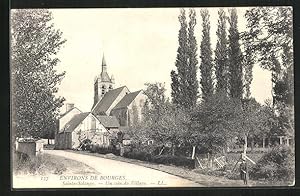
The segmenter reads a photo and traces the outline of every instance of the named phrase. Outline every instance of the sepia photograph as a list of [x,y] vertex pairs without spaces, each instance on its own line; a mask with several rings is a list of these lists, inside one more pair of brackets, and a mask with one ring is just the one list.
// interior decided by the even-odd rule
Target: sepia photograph
[[286,187],[295,185],[295,133],[294,108],[293,8],[289,6],[269,6],[263,7],[202,7],[168,8],[90,8],[48,9],[11,9],[10,16],[11,153],[11,177],[13,189],[46,188],[149,188],[190,187]]

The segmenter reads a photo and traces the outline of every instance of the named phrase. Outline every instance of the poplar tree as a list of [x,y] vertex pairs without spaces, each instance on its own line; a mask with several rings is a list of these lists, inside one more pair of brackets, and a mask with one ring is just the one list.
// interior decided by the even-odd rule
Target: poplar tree
[[171,87],[172,91],[171,94],[173,103],[180,107],[184,108],[189,109],[196,105],[198,89],[198,84],[196,76],[196,67],[198,63],[197,56],[197,44],[196,39],[194,33],[194,28],[196,24],[196,14],[194,9],[189,9],[189,22],[187,23],[185,11],[186,10],[182,9],[179,16],[179,21],[181,26],[179,32],[178,41],[179,39],[179,46],[177,52],[177,57],[175,65],[177,68],[177,72],[173,70],[171,72],[171,81],[172,79]]
[[187,88],[187,93],[186,95],[188,99],[185,99],[187,103],[187,106],[190,108],[195,106],[197,101],[198,85],[197,76],[197,66],[198,62],[197,55],[197,42],[194,34],[194,30],[196,23],[196,13],[194,9],[190,9],[189,15],[188,36],[188,62],[187,79],[187,83],[186,90]]
[[228,52],[229,58],[229,93],[231,97],[240,99],[240,101],[243,97],[243,56],[241,50],[239,41],[240,37],[237,25],[238,19],[237,13],[236,9],[232,9],[228,11],[230,15],[229,18],[229,22],[230,26],[229,31],[229,54]]
[[177,50],[177,55],[175,65],[177,69],[177,74],[173,69],[171,72],[171,78],[172,82],[171,87],[172,91],[171,93],[172,99],[174,104],[181,106],[184,105],[183,94],[184,96],[185,90],[185,89],[182,84],[186,80],[186,76],[187,56],[187,26],[185,10],[181,8],[180,13],[180,14],[178,18],[180,23],[180,28],[178,38],[179,46]]
[[226,28],[226,15],[224,10],[220,9],[218,12],[219,17],[218,22],[218,28],[216,33],[218,38],[215,51],[215,65],[216,85],[216,91],[218,92],[223,91],[227,93],[228,87],[228,53],[227,44],[228,44]]
[[200,54],[201,52],[200,59],[201,59],[200,68],[201,77],[200,81],[202,94],[202,98],[206,101],[206,98],[212,95],[214,91],[213,80],[212,76],[213,70],[213,62],[211,46],[210,37],[210,28],[209,13],[207,9],[203,9],[200,11],[202,18],[202,29],[203,27],[202,34],[202,39],[200,47]]

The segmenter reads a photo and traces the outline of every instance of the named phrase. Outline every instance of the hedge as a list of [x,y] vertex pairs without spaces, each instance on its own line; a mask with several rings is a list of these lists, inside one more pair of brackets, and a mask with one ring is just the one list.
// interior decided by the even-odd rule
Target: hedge
[[153,162],[154,163],[170,165],[181,166],[193,169],[195,168],[195,160],[189,158],[176,156],[168,155],[160,155],[154,156],[150,153],[144,151],[140,151],[134,150],[136,151],[126,152],[124,153],[124,157],[134,159],[145,161]]
[[115,154],[117,153],[115,149],[111,146],[106,147],[98,145],[98,144],[94,145],[91,145],[90,150],[90,152],[95,153],[103,154],[107,154],[111,153]]
[[195,159],[188,158],[184,157],[168,155],[157,155],[152,158],[152,162],[160,164],[167,164],[167,165],[171,164],[177,166],[181,166],[186,167],[192,169],[196,168],[195,167]]

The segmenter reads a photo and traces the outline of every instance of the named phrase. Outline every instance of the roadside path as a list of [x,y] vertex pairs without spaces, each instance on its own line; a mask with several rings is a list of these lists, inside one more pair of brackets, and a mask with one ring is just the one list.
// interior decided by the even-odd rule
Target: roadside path
[[[43,152],[51,155],[62,156],[66,158],[78,161],[83,163],[93,168],[100,173],[97,176],[98,180],[94,180],[91,186],[95,187],[201,187],[202,185],[196,183],[186,179],[182,178],[163,172],[153,169],[129,163],[92,156],[59,150],[46,150]],[[61,179],[65,179],[63,176]]]

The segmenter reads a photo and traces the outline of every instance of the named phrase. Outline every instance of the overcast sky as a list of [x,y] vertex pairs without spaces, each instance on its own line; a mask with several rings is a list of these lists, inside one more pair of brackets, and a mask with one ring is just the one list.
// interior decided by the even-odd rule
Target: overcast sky
[[[170,71],[175,68],[175,63],[178,45],[178,33],[179,27],[178,17],[180,10],[177,8],[146,8],[140,9],[123,8],[121,9],[52,9],[54,26],[63,32],[63,36],[67,41],[59,53],[60,62],[59,67],[60,71],[66,71],[66,75],[60,86],[58,95],[65,97],[67,103],[75,103],[76,106],[83,111],[90,111],[92,106],[94,93],[93,89],[95,76],[101,72],[102,53],[104,52],[109,75],[114,75],[116,88],[125,85],[128,87],[131,92],[145,88],[144,83],[149,82],[165,82],[167,90],[167,95],[170,96]],[[252,96],[261,103],[266,99],[271,98],[271,88],[270,73],[255,65],[253,71],[254,76],[251,88]],[[215,50],[218,13],[217,15],[218,8],[209,8],[211,25],[211,35],[212,49]],[[196,9],[197,19],[197,24],[195,29],[198,45],[198,59],[199,57],[199,47],[202,33],[201,22],[200,9]],[[237,8],[239,20],[238,25],[240,32],[245,30],[245,22],[244,15],[246,8]]]

